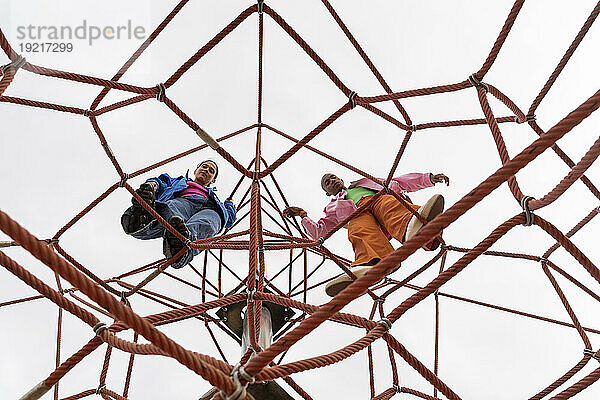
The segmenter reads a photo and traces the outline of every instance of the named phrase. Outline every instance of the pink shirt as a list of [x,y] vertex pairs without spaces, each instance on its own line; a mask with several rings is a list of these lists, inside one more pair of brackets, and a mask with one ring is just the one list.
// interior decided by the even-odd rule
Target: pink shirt
[[188,187],[177,194],[178,196],[193,195],[197,195],[203,197],[207,197],[208,199],[208,190],[203,186],[191,180],[188,180],[187,183]]
[[[324,208],[325,216],[316,222],[308,217],[304,217],[301,222],[306,233],[311,237],[316,240],[325,234],[358,209],[352,200],[345,200],[346,192],[347,191],[343,190],[331,199],[331,202]],[[410,173],[393,178],[388,185],[390,189],[401,196],[405,200],[410,202],[411,200],[405,193],[414,191],[433,186],[429,173]],[[363,178],[356,181],[351,182],[350,188],[358,186],[377,191],[381,190],[383,186],[367,178]]]

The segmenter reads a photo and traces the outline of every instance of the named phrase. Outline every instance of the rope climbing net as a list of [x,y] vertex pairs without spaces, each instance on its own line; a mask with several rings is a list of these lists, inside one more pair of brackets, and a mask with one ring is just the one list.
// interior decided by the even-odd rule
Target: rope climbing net
[[[0,229],[12,240],[1,243],[0,265],[40,294],[3,302],[0,308],[47,297],[59,307],[56,368],[27,394],[27,399],[37,399],[54,388],[54,399],[59,399],[59,381],[105,342],[107,346],[97,386],[62,398],[73,400],[95,395],[114,400],[129,399],[135,357],[153,355],[173,358],[215,386],[214,399],[235,399],[252,398],[245,385],[282,378],[300,398],[313,399],[292,377],[295,373],[334,365],[367,349],[371,399],[384,400],[397,395],[424,399],[461,398],[439,372],[439,298],[444,297],[574,329],[583,343],[580,360],[547,379],[549,383],[530,399],[567,399],[578,394],[600,379],[600,367],[579,379],[571,379],[588,365],[600,360],[600,349],[594,349],[588,334],[600,334],[600,330],[583,326],[556,277],[557,273],[581,290],[577,293],[600,302],[600,295],[551,259],[555,251],[562,247],[599,284],[600,270],[569,238],[595,218],[600,208],[594,208],[565,234],[534,211],[552,204],[579,179],[598,200],[600,192],[585,173],[600,154],[600,138],[577,163],[555,143],[600,107],[600,90],[546,131],[539,126],[534,114],[600,13],[599,1],[526,112],[484,77],[494,63],[525,1],[516,0],[482,67],[459,83],[394,92],[328,0],[321,1],[386,93],[366,98],[349,88],[298,33],[273,8],[261,1],[246,8],[163,82],[149,88],[121,82],[121,78],[189,1],[181,0],[110,80],[35,65],[16,53],[0,29],[0,46],[11,61],[1,68],[0,102],[75,114],[86,118],[120,178],[47,240],[32,235],[13,218],[0,210]],[[108,196],[124,188],[152,215],[180,240],[186,240],[139,197],[128,181],[208,147],[241,174],[229,197],[236,200],[239,222],[218,236],[189,243],[189,247],[206,250],[198,256],[203,268],[190,267],[198,278],[192,283],[168,269],[172,261],[161,259],[106,280],[78,261],[59,243],[62,236]],[[386,188],[393,177],[411,138],[424,129],[487,124],[503,165],[453,205],[422,228],[420,232],[357,280],[349,268],[351,261],[329,250],[328,239],[357,215],[369,209],[375,200],[389,192]],[[256,15],[258,22],[258,122],[215,139],[169,98],[169,90],[184,74],[249,17]],[[299,140],[263,121],[263,20],[268,17],[284,30],[349,100]],[[384,188],[317,241],[306,237],[298,221],[283,218],[281,203],[290,206],[273,172],[301,149],[311,151],[361,176],[382,183]],[[571,319],[567,322],[446,293],[439,290],[481,255],[539,263]],[[152,99],[159,101],[179,118],[205,143],[138,170],[125,172],[97,121],[102,115]],[[343,115],[359,107],[381,118],[405,133],[386,178],[382,182],[369,173],[308,144]],[[522,212],[499,224],[492,232],[471,249],[453,245],[443,240],[442,232],[506,181]],[[102,89],[87,109],[3,95],[21,70],[44,76],[97,86]],[[484,118],[466,119],[415,124],[401,103],[403,99],[462,91],[475,90]],[[432,367],[407,350],[393,326],[406,312],[429,297],[436,301],[434,359]],[[284,364],[284,356],[299,341],[328,320],[367,331],[366,335],[329,353]],[[551,147],[570,170],[553,189],[539,199],[524,194],[515,174]],[[244,301],[247,308],[250,347],[235,364],[228,361],[216,330],[240,344],[240,340],[214,311]],[[518,225],[537,226],[557,242],[540,255],[490,250],[491,246]],[[217,357],[188,350],[157,328],[194,318],[202,320],[218,353]],[[336,277],[320,281],[311,280],[327,261],[356,280],[327,303],[318,306],[309,303],[307,295]],[[273,344],[263,350],[259,345],[262,302],[280,305],[296,312],[275,336]],[[61,357],[61,330],[64,309],[91,327],[89,342],[65,359]],[[510,158],[499,124],[527,124],[539,137],[515,156]],[[56,287],[49,286],[6,254],[10,247],[21,247],[52,270],[56,277]],[[443,244],[431,259],[399,281],[392,277],[398,266],[436,236]],[[159,277],[201,292],[202,303],[191,305],[179,301],[173,293],[163,294],[146,288],[148,284]],[[385,390],[375,390],[372,344],[378,340],[387,346],[391,381]],[[226,140],[246,133],[256,134],[256,149],[247,167],[227,150]],[[431,384],[432,396],[401,383],[396,360],[398,356]],[[268,163],[261,151],[266,130],[295,143],[273,162]],[[106,379],[115,350],[130,355],[123,388],[110,387]],[[132,299],[141,297],[167,307],[169,311],[143,316],[137,313]],[[340,312],[345,306],[365,294],[373,304],[367,316]],[[225,262],[227,252],[249,252],[247,273],[240,273]],[[267,267],[267,253],[289,255],[289,262],[278,269]],[[111,89],[132,95],[128,99],[99,107]],[[497,117],[489,103],[490,95],[506,106],[513,115]],[[415,291],[397,305],[385,301],[402,289]],[[419,286],[414,281],[436,266],[439,270],[428,284]],[[391,102],[398,111],[398,118],[376,106],[382,102]],[[280,234],[263,228],[264,215],[281,230]],[[446,265],[449,253],[463,254],[453,265]],[[119,333],[131,330],[135,333],[132,341],[119,337]],[[245,194],[240,189],[246,179],[251,182]],[[241,220],[249,223],[249,229],[239,229]],[[113,324],[102,323],[101,317],[114,320]],[[407,204],[401,197],[390,191],[403,205]],[[137,343],[140,335],[149,343]],[[315,256],[322,261],[311,266]],[[215,280],[208,271],[218,271]]]

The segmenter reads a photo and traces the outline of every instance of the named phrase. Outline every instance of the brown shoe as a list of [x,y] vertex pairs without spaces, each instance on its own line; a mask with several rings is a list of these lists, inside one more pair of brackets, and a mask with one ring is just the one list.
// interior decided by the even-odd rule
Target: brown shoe
[[[327,284],[325,290],[327,295],[331,297],[335,296],[353,282],[353,278],[344,273]],[[365,275],[372,267],[370,266],[357,266],[350,269],[350,270],[357,278],[357,279]]]
[[[424,205],[419,208],[418,212],[426,221],[430,221],[442,212],[444,208],[444,199],[442,195],[436,194],[429,199]],[[422,227],[424,224],[417,218],[413,215],[407,226],[405,237],[405,241],[407,241],[413,237]]]

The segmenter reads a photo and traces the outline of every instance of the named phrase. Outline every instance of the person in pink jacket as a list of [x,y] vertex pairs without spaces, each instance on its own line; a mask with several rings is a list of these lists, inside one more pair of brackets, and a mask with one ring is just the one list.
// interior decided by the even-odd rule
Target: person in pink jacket
[[[378,198],[368,210],[351,219],[347,224],[348,236],[355,254],[355,260],[351,265],[353,273],[357,277],[364,275],[370,267],[394,251],[388,239],[393,237],[402,243],[414,236],[424,224],[417,218],[390,193]],[[346,188],[343,180],[332,173],[326,173],[321,180],[321,186],[328,196],[334,196],[324,210],[325,216],[316,221],[310,218],[302,208],[293,206],[288,207],[283,211],[286,217],[300,216],[302,225],[306,233],[315,240],[323,236],[355,211],[373,195],[382,189],[382,185],[367,178],[363,178],[353,182]],[[449,186],[449,178],[443,174],[419,173],[410,173],[393,178],[389,184],[389,189],[400,196],[428,222],[444,210],[444,198],[438,194],[434,195],[421,207],[412,203],[406,193],[433,186],[437,183],[445,183]],[[353,279],[345,274],[328,283],[326,287],[327,295],[334,296],[351,283]],[[433,250],[439,245],[439,241],[430,242],[428,249]]]

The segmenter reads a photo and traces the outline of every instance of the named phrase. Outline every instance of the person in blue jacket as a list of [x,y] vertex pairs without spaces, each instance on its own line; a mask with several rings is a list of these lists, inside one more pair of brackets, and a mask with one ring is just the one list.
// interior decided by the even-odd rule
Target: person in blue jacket
[[[216,182],[218,171],[218,166],[213,160],[205,160],[199,164],[194,172],[194,180],[190,179],[187,175],[173,178],[166,174],[162,174],[158,177],[149,179],[144,183],[136,191],[145,202],[149,205],[176,230],[191,241],[212,237],[218,234],[222,229],[231,227],[236,219],[236,209],[232,201],[228,199],[222,204],[215,193],[216,189],[210,186]],[[166,258],[170,259],[187,245],[178,239],[146,211],[133,197],[131,206],[125,211],[121,218],[121,223],[125,233],[142,240],[163,238],[163,252]],[[175,268],[181,268],[189,263],[202,250],[192,249],[171,264]]]

